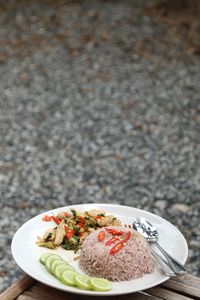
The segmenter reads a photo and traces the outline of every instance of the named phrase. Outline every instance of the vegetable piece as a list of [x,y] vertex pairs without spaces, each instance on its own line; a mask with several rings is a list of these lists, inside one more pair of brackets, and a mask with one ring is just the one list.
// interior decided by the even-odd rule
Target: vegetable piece
[[68,238],[66,239],[69,239],[73,236],[75,231],[74,230],[70,230],[72,231],[67,232],[65,236]]
[[66,239],[69,239],[74,235],[75,231],[74,229],[71,229],[65,225],[64,227],[66,234],[64,235],[68,238]]
[[112,288],[112,284],[108,280],[100,278],[93,278],[87,275],[80,274],[76,272],[72,266],[68,264],[69,263],[64,260],[63,260],[61,256],[55,254],[47,253],[43,253],[39,259],[41,263],[45,265],[48,271],[49,271],[63,283],[66,285],[75,286],[79,287],[79,288],[87,290],[106,291],[110,290]]
[[81,222],[80,222],[76,225],[80,228],[81,228],[85,225]]
[[120,242],[114,246],[110,251],[110,255],[114,255],[116,253],[123,247],[123,243],[121,242]]
[[119,251],[125,244],[129,239],[130,237],[130,233],[131,235],[130,231],[129,231],[123,240],[122,240],[113,247],[112,247],[110,251],[110,255],[113,255]]
[[76,217],[77,213],[75,212],[77,211],[72,209],[70,210],[74,217]]
[[63,272],[60,277],[61,282],[65,284],[66,285],[75,286],[76,284],[75,280],[74,279],[75,277],[78,273],[74,271],[68,270],[67,270]]
[[52,216],[45,215],[42,219],[43,221],[47,221],[47,222],[52,220],[51,217]]
[[45,262],[45,265],[47,269],[51,272],[51,263],[55,260],[60,259],[60,256],[55,254],[53,254],[48,257],[47,258]]
[[39,261],[44,265],[45,265],[45,262],[48,256],[49,258],[49,256],[53,254],[51,253],[43,253],[41,256]]
[[121,235],[125,232],[123,231],[121,231],[116,229],[110,228],[106,228],[106,229],[110,234],[115,235]]
[[107,241],[105,245],[110,245],[114,243],[115,242],[120,239],[118,236],[116,237],[117,236],[113,237]]
[[131,235],[131,232],[129,230],[125,237],[122,241],[124,243],[126,243],[129,239]]
[[36,243],[38,246],[47,248],[51,249],[55,249],[56,247],[52,241],[47,241],[49,242],[36,242]]
[[105,231],[100,231],[98,235],[98,239],[100,242],[104,240],[105,238]]
[[102,292],[111,290],[112,286],[112,283],[109,281],[105,279],[101,278],[91,278],[90,283],[92,286],[92,287],[95,291],[99,291]]
[[61,222],[62,221],[58,218],[54,216],[51,216],[51,218],[58,226]]
[[67,263],[64,263],[57,265],[54,270],[54,273],[53,273],[60,281],[61,279],[62,273],[65,271],[69,270],[74,271],[74,268],[68,264]]
[[91,289],[92,287],[90,281],[91,279],[92,278],[86,275],[78,274],[74,277],[74,279],[76,286],[77,286],[82,289],[87,290]]
[[72,250],[72,245],[70,244],[71,243],[66,240],[62,245],[63,248],[67,250]]
[[55,267],[60,264],[63,264],[63,262],[66,264],[63,260],[62,258],[56,258],[58,259],[54,259],[50,264],[50,270],[53,275],[54,273]]

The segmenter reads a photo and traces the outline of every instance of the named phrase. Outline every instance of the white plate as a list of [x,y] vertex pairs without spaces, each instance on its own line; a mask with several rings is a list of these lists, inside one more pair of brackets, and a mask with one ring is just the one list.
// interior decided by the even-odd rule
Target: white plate
[[188,247],[185,239],[178,229],[173,225],[164,219],[158,216],[146,211],[126,206],[105,204],[84,204],[80,205],[76,205],[58,208],[41,214],[31,219],[19,228],[14,237],[11,246],[12,254],[16,262],[22,270],[32,277],[41,282],[52,287],[68,292],[89,295],[115,295],[126,294],[146,289],[157,285],[167,280],[169,278],[163,274],[158,265],[152,274],[147,274],[142,278],[128,281],[118,282],[113,282],[112,290],[108,292],[99,292],[82,290],[61,284],[60,282],[47,272],[43,265],[39,264],[39,259],[42,253],[47,252],[57,253],[70,262],[77,270],[81,272],[78,266],[78,262],[73,260],[74,254],[72,251],[68,251],[61,248],[54,250],[38,247],[35,243],[38,235],[42,236],[44,232],[47,228],[51,227],[51,223],[42,221],[42,217],[47,214],[56,213],[60,211],[66,211],[71,208],[75,208],[78,210],[83,211],[95,208],[99,208],[103,209],[107,212],[114,214],[120,219],[125,219],[131,216],[134,217],[145,217],[151,221],[158,229],[160,236],[159,243],[171,254],[182,263],[185,263],[188,253]]

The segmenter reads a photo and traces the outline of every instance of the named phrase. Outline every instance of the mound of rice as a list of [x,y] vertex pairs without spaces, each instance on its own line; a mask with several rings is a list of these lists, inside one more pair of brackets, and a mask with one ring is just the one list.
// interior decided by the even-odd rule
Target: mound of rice
[[[123,227],[107,227],[110,228],[117,229],[126,232],[131,231],[131,236],[122,249],[117,252],[113,255],[110,255],[109,251],[115,244],[108,246],[104,244],[113,236],[104,228],[100,229],[92,233],[87,237],[83,243],[79,263],[80,267],[85,273],[89,275],[108,279],[112,281],[120,281],[129,280],[142,277],[147,273],[153,272],[154,268],[154,260],[150,253],[150,249],[148,243],[141,234],[129,228]],[[100,242],[99,243],[98,236],[99,232],[104,230],[106,234],[105,240]]]

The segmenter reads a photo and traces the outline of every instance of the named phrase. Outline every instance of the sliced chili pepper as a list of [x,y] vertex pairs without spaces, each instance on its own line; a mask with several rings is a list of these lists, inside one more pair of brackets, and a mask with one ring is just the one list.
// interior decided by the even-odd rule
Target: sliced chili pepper
[[69,239],[74,235],[75,231],[76,230],[71,229],[65,225],[64,227],[66,234],[67,239]]
[[123,243],[121,242],[120,242],[113,247],[112,248],[110,251],[110,255],[113,255],[117,252],[123,247]]
[[110,245],[114,243],[115,241],[119,240],[119,237],[113,237],[107,241],[105,245]]
[[100,215],[98,215],[93,219],[98,220],[96,219],[100,219],[104,216]]
[[113,247],[111,249],[109,253],[111,254],[109,255],[113,255],[121,249],[129,239],[131,234],[130,231],[129,231],[123,240],[118,243]]
[[76,225],[80,228],[81,228],[85,225],[81,222],[80,222]]
[[51,216],[46,215],[41,219],[44,221],[51,221]]
[[98,239],[99,241],[103,241],[105,238],[105,231],[100,231],[98,235]]
[[79,216],[79,218],[81,221],[85,221],[85,217],[81,216]]
[[125,232],[123,231],[121,231],[116,229],[106,228],[106,229],[110,234],[115,235],[121,235]]
[[60,224],[61,220],[58,218],[54,216],[51,216],[51,218],[58,226]]
[[79,238],[82,237],[83,233],[79,232],[78,235]]
[[73,230],[72,230],[66,233],[67,240],[68,239],[69,239],[74,235],[75,231]]
[[131,235],[131,232],[129,230],[127,234],[125,237],[122,241],[124,243],[126,243],[129,239]]

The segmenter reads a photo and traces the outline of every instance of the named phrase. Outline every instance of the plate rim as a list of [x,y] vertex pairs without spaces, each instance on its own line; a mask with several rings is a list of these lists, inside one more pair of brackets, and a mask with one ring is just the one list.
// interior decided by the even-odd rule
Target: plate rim
[[14,247],[17,237],[22,229],[30,222],[30,223],[41,216],[57,210],[68,209],[72,208],[88,206],[95,207],[101,206],[113,207],[118,208],[123,207],[132,209],[142,213],[145,212],[168,223],[168,225],[173,227],[174,230],[178,232],[182,239],[184,243],[184,248],[185,250],[184,257],[181,262],[184,263],[187,261],[188,255],[188,251],[189,251],[187,242],[184,236],[180,230],[173,224],[167,220],[160,216],[150,211],[135,207],[125,205],[117,204],[111,203],[113,204],[106,203],[100,202],[102,203],[83,203],[71,205],[63,206],[44,211],[35,216],[31,218],[21,225],[15,233],[12,239],[11,246],[11,253],[14,260],[21,270],[37,281],[51,287],[62,291],[68,293],[72,293],[81,295],[96,296],[112,296],[129,294],[141,291],[145,291],[147,289],[157,286],[166,281],[171,277],[165,276],[156,282],[152,284],[146,285],[145,289],[140,290],[126,291],[120,291],[122,292],[115,291],[101,292],[82,290],[77,288],[69,287],[70,289],[66,289],[67,286],[63,285],[63,288],[53,285],[55,284],[47,283],[45,280],[39,279],[26,270],[18,264],[14,249]]

